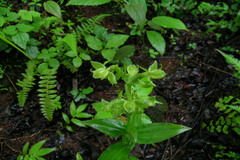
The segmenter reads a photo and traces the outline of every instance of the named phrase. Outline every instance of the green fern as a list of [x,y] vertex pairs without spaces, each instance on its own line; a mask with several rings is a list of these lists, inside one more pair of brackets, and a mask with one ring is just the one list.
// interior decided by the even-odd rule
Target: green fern
[[93,30],[96,25],[100,24],[101,21],[106,17],[110,16],[110,14],[101,14],[94,16],[90,18],[81,20],[81,26],[77,26],[76,31],[78,36],[79,35],[83,35],[92,33]]
[[69,5],[83,5],[87,6],[100,5],[107,3],[113,0],[71,0],[66,4]]
[[240,60],[239,60],[232,55],[225,54],[225,53],[219,50],[217,50],[218,52],[224,56],[227,62],[228,63],[233,65],[233,66],[237,71],[238,72],[234,74],[235,77],[239,79],[240,79]]
[[32,60],[31,60],[27,62],[27,70],[26,68],[25,73],[22,74],[24,78],[21,82],[19,79],[17,85],[23,88],[22,89],[22,90],[18,92],[17,91],[17,96],[19,104],[19,105],[23,107],[24,106],[29,93],[32,87],[35,83],[34,84],[35,79],[34,77],[36,74],[36,61]]
[[47,119],[50,121],[52,120],[54,111],[61,108],[61,103],[59,102],[60,98],[60,96],[57,96],[57,90],[55,89],[57,85],[56,82],[56,75],[57,71],[54,67],[53,69],[47,69],[47,72],[46,70],[42,73],[41,74],[39,84],[40,89],[37,90],[40,92],[38,95],[40,98],[40,100],[41,110],[46,119]]
[[64,59],[61,63],[68,69],[73,73],[77,72],[78,70],[79,69],[75,67],[71,61],[71,60]]

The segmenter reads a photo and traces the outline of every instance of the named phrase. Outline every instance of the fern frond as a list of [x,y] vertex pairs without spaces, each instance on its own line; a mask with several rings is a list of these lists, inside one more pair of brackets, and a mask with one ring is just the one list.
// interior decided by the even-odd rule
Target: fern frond
[[69,62],[71,61],[66,59],[62,61],[62,64],[73,73],[77,72],[78,70],[79,69],[75,67],[72,62]]
[[32,87],[35,83],[34,84],[35,79],[34,77],[36,74],[36,61],[32,60],[31,60],[27,62],[27,70],[26,68],[25,73],[22,74],[24,78],[21,82],[19,79],[17,85],[23,88],[22,89],[22,90],[18,92],[17,91],[17,96],[19,104],[19,105],[23,107],[27,99],[28,95],[28,94],[30,91]]
[[226,62],[233,65],[233,66],[237,71],[238,72],[234,74],[234,76],[240,79],[240,60],[239,60],[232,55],[230,54],[226,54],[223,52],[219,50],[217,50],[219,53],[223,55],[226,60]]
[[40,77],[39,85],[40,89],[38,89],[38,92],[41,92],[37,95],[41,98],[39,98],[41,107],[41,110],[46,119],[47,119],[50,121],[52,120],[54,111],[61,108],[61,104],[59,100],[60,100],[60,96],[57,96],[57,90],[55,89],[57,85],[56,82],[56,77],[58,76],[54,75],[58,72],[57,71],[56,69],[48,69],[48,72],[44,72]]
[[80,22],[82,24],[79,26],[77,26],[76,31],[77,32],[80,34],[84,34],[83,35],[87,33],[88,34],[90,34],[93,30],[96,25],[100,24],[100,23],[105,17],[112,16],[109,14],[98,14],[100,15],[96,15],[90,18],[84,20]]

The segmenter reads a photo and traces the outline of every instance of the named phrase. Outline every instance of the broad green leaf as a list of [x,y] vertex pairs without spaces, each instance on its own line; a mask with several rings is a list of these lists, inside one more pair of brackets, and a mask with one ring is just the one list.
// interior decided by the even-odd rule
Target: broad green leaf
[[[77,51],[77,43],[76,36],[73,34],[67,34],[63,39],[64,42],[67,43],[68,46],[74,51],[75,55],[76,56],[78,52]],[[68,55],[68,56],[72,57],[69,55]]]
[[50,1],[44,2],[44,4],[43,5],[45,10],[48,12],[61,19],[62,18],[61,13],[61,8],[60,7],[56,2],[52,1],[48,0]]
[[92,120],[84,121],[84,124],[91,127],[96,129],[105,134],[110,136],[118,138],[116,137],[118,137],[126,134],[125,125],[124,123],[118,120],[112,119],[94,119]]
[[[151,124],[143,125],[138,127],[137,130],[137,143],[140,144],[151,144],[163,141],[175,136],[191,129],[191,128],[185,126],[169,123],[153,123]],[[151,133],[151,136],[149,136],[149,133]]]
[[122,47],[118,50],[117,51],[113,59],[114,60],[118,60],[122,59],[126,57],[129,57],[133,55],[135,50],[135,47],[131,45],[127,45]]
[[86,107],[89,105],[87,104],[83,104],[79,106],[76,111],[76,116],[86,109]]
[[27,154],[29,148],[29,144],[31,143],[27,142],[24,146],[22,150],[22,154],[25,155]]
[[29,32],[34,28],[30,25],[27,25],[23,23],[20,23],[16,25],[16,26],[20,32]]
[[152,46],[162,55],[164,54],[166,46],[166,42],[165,41],[161,34],[155,31],[147,31],[147,37]]
[[29,57],[34,58],[36,58],[38,54],[39,53],[40,53],[38,49],[38,47],[34,46],[27,46],[26,49],[26,53]]
[[66,54],[67,56],[72,57],[76,57],[77,56],[77,52],[76,54],[75,52],[71,50],[72,51],[68,51]]
[[76,160],[83,160],[82,156],[78,153],[76,155]]
[[0,7],[0,15],[5,15],[11,11],[8,9],[9,8],[4,7]]
[[104,41],[108,40],[107,39],[108,33],[107,34],[107,29],[104,27],[100,25],[96,25],[93,30],[94,35],[95,35],[100,39]]
[[81,54],[80,52],[80,57],[84,60],[91,60],[91,57],[87,54],[82,52]]
[[113,116],[110,112],[104,111],[98,111],[96,115],[95,114],[94,119],[104,119],[115,118]]
[[159,17],[154,17],[152,20],[153,24],[154,22],[155,24],[165,28],[177,29],[188,30],[185,25],[181,20],[174,18],[166,16],[157,16]]
[[78,118],[88,118],[93,117],[93,115],[86,113],[80,113],[75,116]]
[[15,25],[11,25],[6,27],[3,29],[3,31],[4,33],[9,35],[13,35],[17,34],[17,30]]
[[85,127],[85,124],[81,121],[78,119],[74,119],[76,118],[70,120],[76,125],[80,127]]
[[108,77],[109,82],[112,84],[117,84],[116,76],[111,72],[109,72]]
[[101,50],[102,48],[102,41],[96,37],[91,35],[88,35],[84,36],[88,46],[92,49],[95,50]]
[[91,61],[91,65],[96,69],[102,68],[106,68],[105,65],[99,62]]
[[131,146],[127,145],[122,142],[119,142],[117,143],[113,145],[112,145],[105,150],[101,155],[98,160],[109,160],[107,159],[116,160],[127,160],[130,152],[131,152]]
[[32,16],[30,12],[26,10],[21,10],[17,13],[21,16],[22,20],[32,21]]
[[70,105],[70,113],[72,117],[75,117],[77,112],[76,106],[73,100]]
[[17,13],[13,12],[9,12],[7,15],[7,20],[10,21],[17,21],[19,17],[19,15]]
[[127,71],[130,76],[132,76],[136,75],[139,71],[138,67],[135,66],[135,65],[131,65],[127,67]]
[[89,87],[85,89],[82,89],[82,93],[85,94],[89,94],[93,92],[94,91],[92,87]]
[[127,12],[130,16],[135,22],[136,23],[142,28],[143,28],[147,20],[146,17],[147,10],[146,1],[144,0],[137,0],[139,1],[134,0],[130,0],[129,2],[130,3],[126,5],[125,8]]
[[71,0],[66,4],[69,5],[84,5],[88,6],[95,5],[101,5],[109,2],[113,0]]
[[82,59],[79,57],[75,57],[72,62],[73,62],[73,65],[78,68],[79,67],[82,65]]
[[62,116],[64,120],[67,124],[70,124],[70,120],[68,116],[64,113],[62,111]]
[[124,44],[129,37],[128,35],[118,34],[110,34],[109,37],[108,42],[107,40],[106,48],[116,48]]
[[106,60],[111,61],[112,61],[116,53],[116,51],[112,49],[105,49],[107,50],[102,50],[102,55]]
[[16,35],[12,36],[12,38],[13,42],[19,46],[20,47],[24,49],[26,49],[27,42],[29,41],[29,35],[26,33],[17,33]]
[[100,69],[96,69],[95,71],[91,71],[93,72],[93,78],[97,78],[96,79],[100,78],[101,80],[105,79],[108,75],[110,73],[108,69],[104,68],[98,68]]
[[53,67],[54,68],[58,68],[60,66],[60,62],[56,59],[55,58],[51,58],[50,60],[49,58],[49,66]]
[[4,17],[0,16],[0,27],[2,27],[6,21]]
[[47,139],[40,141],[32,146],[30,150],[29,149],[29,154],[31,155],[35,155],[38,151],[39,152],[40,149],[47,140]]
[[43,148],[39,150],[38,149],[38,153],[37,151],[35,155],[36,156],[40,157],[48,154],[54,151],[56,151],[56,148]]

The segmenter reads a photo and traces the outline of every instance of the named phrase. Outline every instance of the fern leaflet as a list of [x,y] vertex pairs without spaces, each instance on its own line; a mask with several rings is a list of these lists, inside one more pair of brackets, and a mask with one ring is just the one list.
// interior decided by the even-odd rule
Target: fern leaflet
[[41,98],[40,99],[41,110],[46,119],[47,119],[50,121],[52,120],[54,111],[61,108],[61,104],[59,100],[60,100],[60,96],[57,96],[57,90],[54,88],[57,86],[56,82],[56,78],[55,73],[56,75],[57,71],[54,67],[53,69],[49,69],[41,74],[39,84],[40,89],[38,89],[38,92],[41,92],[37,95]]
[[94,27],[100,23],[105,17],[110,16],[110,14],[100,14],[98,15],[97,15],[87,19],[81,21],[81,26],[77,26],[76,32],[78,33],[76,34],[82,35],[89,34],[93,31]]
[[19,79],[17,85],[23,88],[22,89],[22,90],[18,92],[17,91],[17,96],[19,104],[19,105],[23,107],[24,106],[29,93],[32,87],[35,83],[34,84],[35,79],[34,77],[36,74],[36,61],[32,60],[31,60],[27,62],[27,70],[26,68],[25,73],[22,74],[24,78],[21,82]]

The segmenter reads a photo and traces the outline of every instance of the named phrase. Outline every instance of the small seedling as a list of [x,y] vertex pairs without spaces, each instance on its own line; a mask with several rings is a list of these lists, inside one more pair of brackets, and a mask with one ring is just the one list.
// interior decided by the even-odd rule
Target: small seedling
[[66,129],[71,132],[73,132],[73,130],[72,126],[69,125],[72,123],[73,123],[78,126],[82,127],[86,127],[85,126],[79,118],[88,118],[93,117],[93,116],[87,113],[83,113],[83,112],[86,108],[88,104],[84,104],[79,106],[80,107],[76,107],[75,103],[72,100],[70,107],[70,114],[72,118],[70,119],[68,115],[62,112],[62,116],[64,120],[67,124]]
[[89,87],[85,89],[73,90],[70,92],[74,99],[74,102],[78,102],[82,99],[86,98],[86,94],[87,95],[93,92],[93,88]]
[[28,142],[25,144],[22,150],[22,152],[17,158],[17,160],[46,160],[41,156],[44,156],[56,150],[56,148],[41,148],[47,140],[46,138],[45,140],[43,140],[35,144],[29,149],[29,145],[30,143]]

